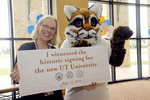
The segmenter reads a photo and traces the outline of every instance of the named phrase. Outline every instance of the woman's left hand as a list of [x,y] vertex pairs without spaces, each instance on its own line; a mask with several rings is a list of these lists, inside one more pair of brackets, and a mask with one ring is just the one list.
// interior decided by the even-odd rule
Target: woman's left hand
[[98,83],[96,82],[92,82],[92,84],[88,85],[85,86],[90,87],[97,85],[96,84]]

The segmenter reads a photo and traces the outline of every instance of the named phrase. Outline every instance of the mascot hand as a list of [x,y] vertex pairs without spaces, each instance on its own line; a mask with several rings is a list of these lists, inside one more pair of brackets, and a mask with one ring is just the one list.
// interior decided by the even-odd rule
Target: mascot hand
[[89,44],[88,41],[84,40],[78,40],[76,41],[75,41],[71,47],[73,48],[74,47],[86,47],[91,46],[90,42]]
[[133,31],[131,30],[130,29],[128,26],[120,26],[114,30],[112,39],[110,41],[111,45],[111,49],[112,49],[109,61],[110,64],[115,67],[120,66],[123,62],[126,52],[126,49],[124,49],[125,40],[129,39],[133,34]]

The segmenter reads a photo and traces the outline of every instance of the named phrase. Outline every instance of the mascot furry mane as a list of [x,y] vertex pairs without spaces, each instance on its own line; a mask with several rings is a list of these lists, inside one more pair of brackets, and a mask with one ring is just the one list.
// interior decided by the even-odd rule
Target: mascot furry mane
[[101,17],[102,13],[102,5],[98,3],[96,3],[87,9],[80,9],[72,5],[65,5],[64,10],[64,11],[69,22],[65,30],[65,32],[66,38],[61,47],[62,48],[80,47],[91,46],[107,46],[108,48],[108,53],[110,57],[109,62],[112,66],[120,66],[122,63],[123,62],[126,51],[126,49],[124,49],[124,46],[125,40],[129,39],[132,35],[133,33],[128,26],[120,26],[114,30],[113,35],[113,36],[110,41],[106,40],[102,37],[103,33],[103,29],[100,24],[99,21]]

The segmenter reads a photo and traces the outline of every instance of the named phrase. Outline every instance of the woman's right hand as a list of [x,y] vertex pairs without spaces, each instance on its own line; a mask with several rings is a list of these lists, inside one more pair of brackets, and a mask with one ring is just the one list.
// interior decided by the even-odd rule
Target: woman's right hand
[[10,74],[10,76],[12,79],[13,80],[17,83],[19,82],[20,78],[18,66],[17,62],[15,65],[14,71]]

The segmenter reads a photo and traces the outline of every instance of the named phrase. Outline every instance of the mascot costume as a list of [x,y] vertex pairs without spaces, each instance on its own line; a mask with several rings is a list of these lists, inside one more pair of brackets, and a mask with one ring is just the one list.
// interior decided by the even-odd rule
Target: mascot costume
[[[77,47],[96,46],[107,46],[108,50],[109,60],[109,64],[116,67],[121,65],[124,59],[124,57],[126,53],[126,49],[124,48],[125,40],[129,39],[132,35],[133,33],[131,29],[130,31],[130,28],[126,26],[120,26],[114,30],[112,38],[111,37],[110,41],[102,37],[103,33],[103,30],[99,22],[102,12],[102,5],[98,3],[96,3],[87,9],[81,9],[77,8],[72,5],[65,5],[64,10],[65,13],[69,22],[65,30],[66,40],[62,43],[61,48],[72,48]],[[110,96],[107,84],[107,82],[103,82],[105,83],[98,83],[94,86],[90,87],[84,86],[69,88],[66,89],[65,96],[65,100],[110,100]]]

